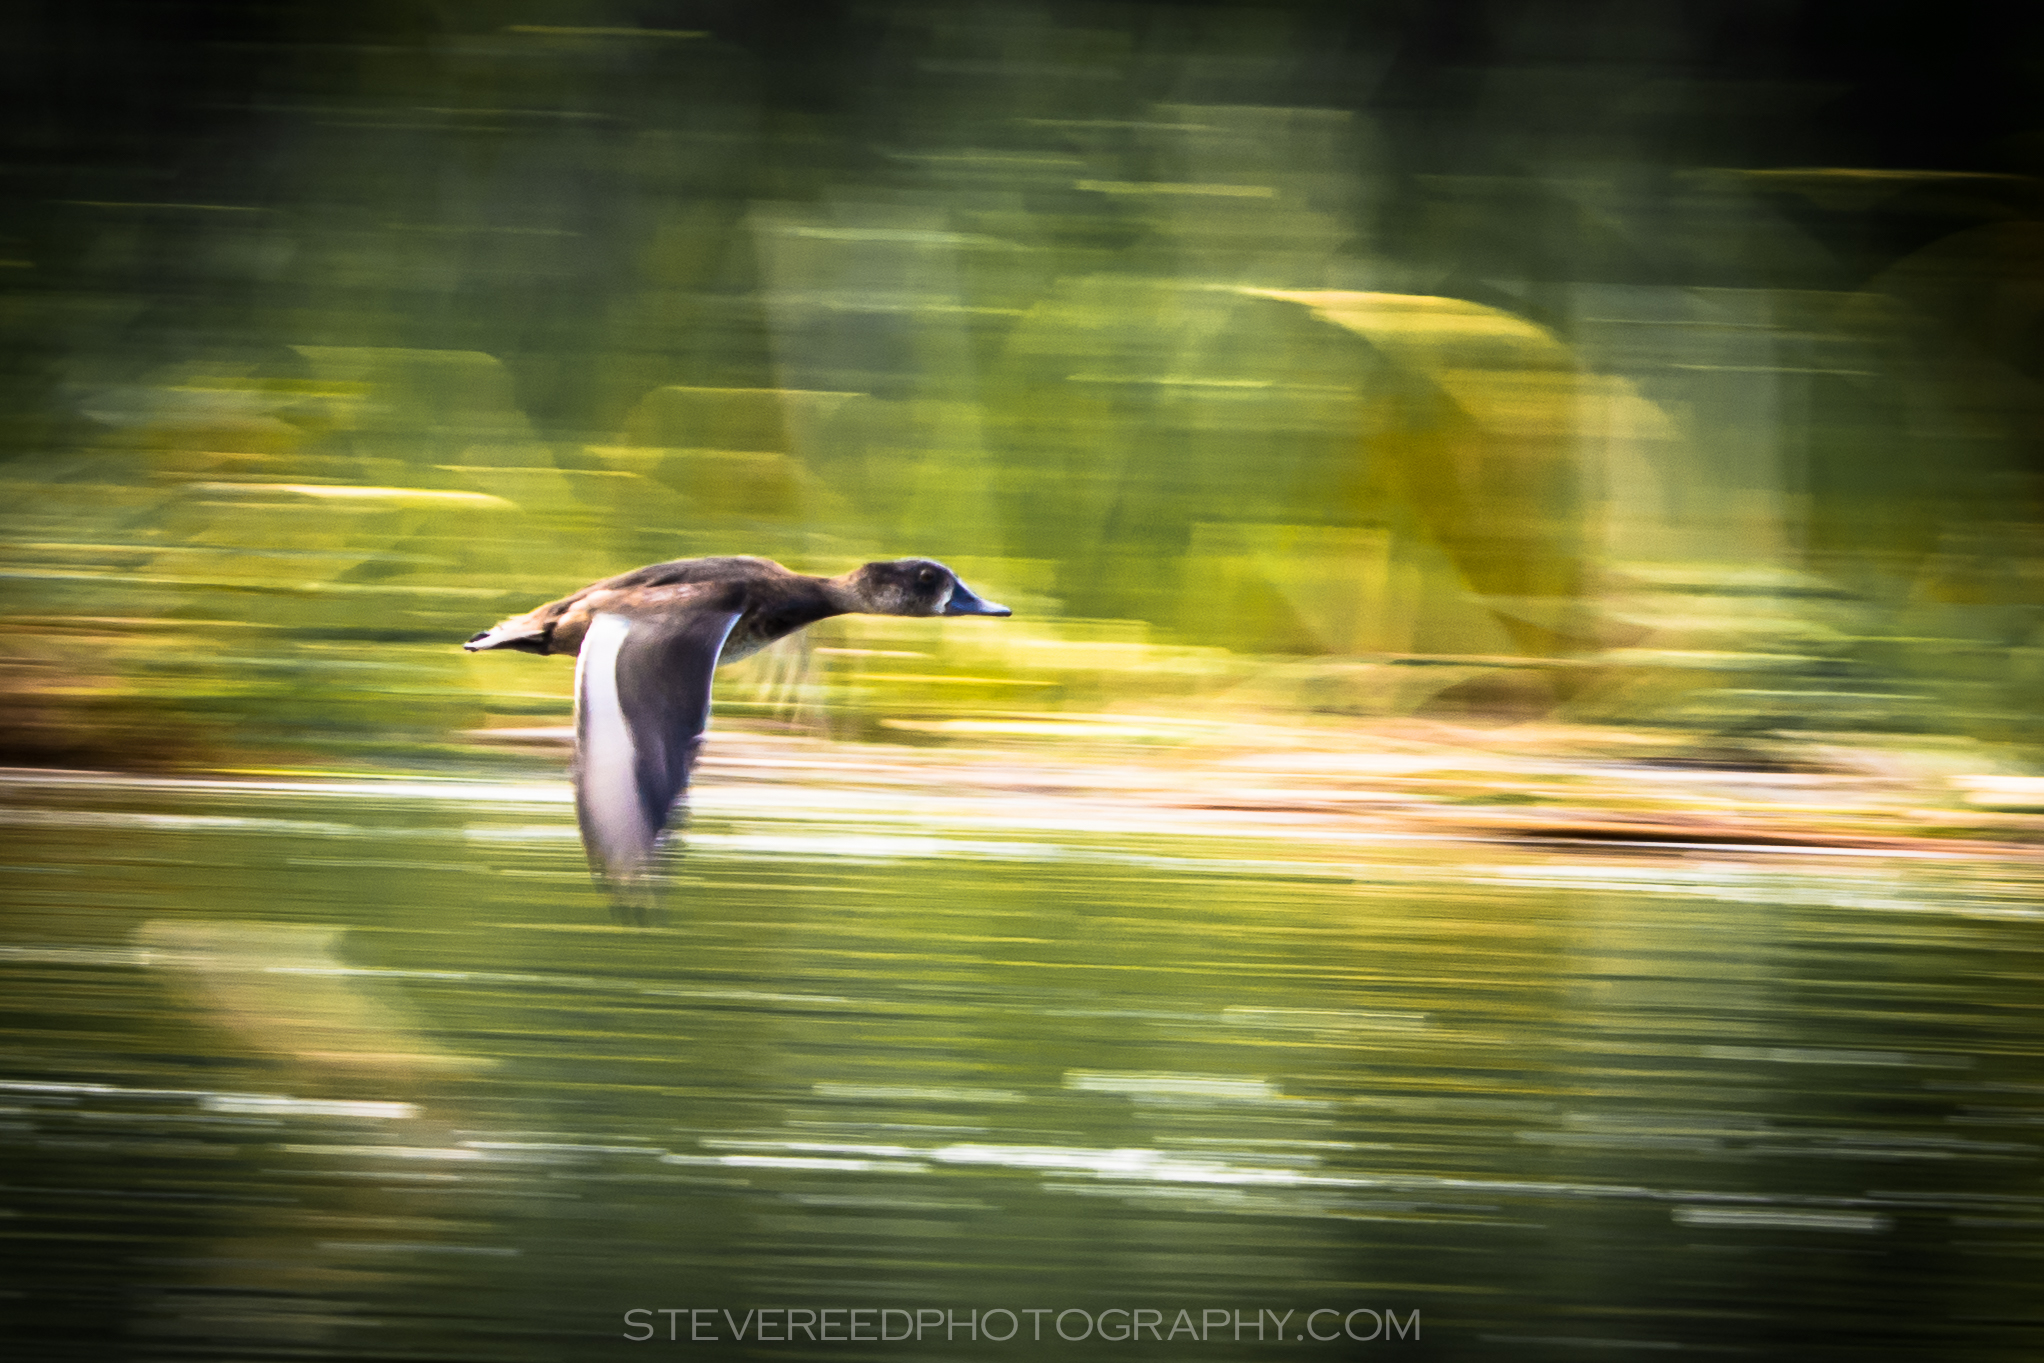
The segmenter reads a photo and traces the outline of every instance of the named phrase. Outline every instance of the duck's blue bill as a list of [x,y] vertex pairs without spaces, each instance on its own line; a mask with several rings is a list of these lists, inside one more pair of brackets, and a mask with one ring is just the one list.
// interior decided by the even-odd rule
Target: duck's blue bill
[[948,603],[943,611],[944,615],[980,615],[1006,617],[1013,613],[1006,606],[986,601],[976,596],[960,582],[955,585]]

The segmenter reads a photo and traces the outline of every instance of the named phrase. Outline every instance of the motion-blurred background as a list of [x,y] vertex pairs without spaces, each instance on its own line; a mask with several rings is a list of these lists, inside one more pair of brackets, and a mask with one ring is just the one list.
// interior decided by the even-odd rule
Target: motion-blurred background
[[[2044,806],[2044,19],[2016,4],[1107,3],[16,0],[0,17],[0,823],[7,825],[0,1300],[23,1358],[608,1357],[632,1308],[1420,1310],[1426,1337],[1371,1345],[1417,1357],[2032,1357],[2039,1244],[2037,843]],[[562,780],[571,668],[456,647],[495,620],[643,562],[734,552],[821,573],[908,553],[943,558],[1012,620],[840,619],[729,673],[666,926],[613,927],[581,864]],[[1183,1351],[1187,1341],[1028,1343],[829,1344],[844,1358]]]
[[934,658],[812,657],[811,697],[840,715],[1053,710],[1260,685],[1253,703],[1370,715],[1487,710],[1740,731],[1878,729],[2035,743],[2040,689],[2037,403],[2044,355],[2036,21],[1962,6],[1931,19],[1815,3],[1581,8],[1528,4],[924,6],[537,3],[19,5],[7,20],[4,414],[7,744],[18,760],[86,765],[349,754],[564,713],[563,671],[467,660],[445,647],[502,614],[641,561],[756,552],[814,571],[902,553],[937,555],[1021,610],[1010,628],[946,634]]

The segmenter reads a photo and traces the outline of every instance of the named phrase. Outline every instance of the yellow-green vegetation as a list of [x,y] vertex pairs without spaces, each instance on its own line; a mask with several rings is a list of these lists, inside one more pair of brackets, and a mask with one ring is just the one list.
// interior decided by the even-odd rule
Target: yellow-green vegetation
[[[24,354],[2,438],[0,674],[17,761],[199,763],[461,746],[455,734],[564,712],[565,669],[454,652],[476,627],[602,576],[666,557],[753,552],[817,572],[902,553],[940,556],[1018,612],[998,630],[845,620],[726,689],[727,714],[801,715],[837,735],[941,734],[950,720],[1213,702],[1288,713],[1537,717],[1670,725],[1715,738],[1838,730],[1943,732],[2032,747],[2044,678],[2037,488],[2027,468],[2023,272],[2036,262],[2017,177],[1840,166],[1746,171],[1635,161],[1497,175],[1403,168],[1388,114],[1294,92],[1284,73],[1304,30],[1216,20],[1192,45],[1248,43],[1230,98],[946,80],[857,94],[823,117],[792,93],[729,84],[743,45],[707,29],[653,44],[614,24],[503,26],[474,66],[400,33],[345,77],[278,55],[265,76],[282,95],[237,113],[318,173],[317,185],[243,166],[212,197],[103,191],[42,206],[43,244],[0,276]],[[1860,243],[1934,204],[1949,232],[1842,277],[1777,231],[1785,202],[1824,212],[1826,240]],[[1022,31],[899,13],[887,22],[924,71],[976,70]],[[1019,22],[1072,70],[1116,71],[1142,39],[1039,17]],[[626,97],[602,74],[625,56],[662,77]],[[1641,254],[1672,217],[1688,225],[1663,255]]]

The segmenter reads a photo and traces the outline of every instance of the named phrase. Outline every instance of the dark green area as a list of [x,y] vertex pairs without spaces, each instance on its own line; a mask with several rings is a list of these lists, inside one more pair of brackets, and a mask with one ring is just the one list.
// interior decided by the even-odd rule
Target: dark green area
[[[1038,829],[1031,837],[873,820],[699,817],[663,931],[606,927],[563,810],[451,784],[438,795],[19,789],[10,807],[6,1116],[8,1333],[23,1357],[602,1358],[624,1347],[629,1308],[1120,1309],[1353,1310],[1421,1311],[1423,1339],[1374,1345],[1402,1357],[1579,1357],[1585,1348],[1734,1349],[1777,1358],[2019,1358],[2036,1221],[2034,957],[2016,863],[1465,854],[1454,866],[1405,848],[1332,852],[1271,838],[1161,838]],[[831,1346],[864,1358],[955,1357],[963,1345],[924,1341]],[[1176,1344],[1074,1342],[1072,1357],[1179,1357]],[[719,1332],[705,1357],[785,1357]],[[1353,1356],[1354,1342],[1286,1341],[1300,1356]]]
[[[1751,733],[1902,729],[2033,744],[2038,695],[2038,132],[2035,21],[1967,5],[1908,23],[1822,3],[1571,18],[1522,4],[1005,7],[546,4],[86,4],[17,6],[5,21],[18,112],[3,128],[0,346],[9,658],[17,758],[87,764],[398,752],[530,707],[529,688],[441,649],[504,614],[629,565],[698,553],[759,552],[818,569],[911,552],[958,560],[1045,641],[1088,640],[1104,620],[1148,645],[1266,655],[1558,657],[1593,669],[1483,679],[1440,702]],[[821,704],[839,715],[1084,706],[1187,691],[1152,667],[988,693],[829,681]],[[1287,702],[1366,715],[1426,708],[1433,692],[1356,680]],[[940,647],[928,672],[1031,679],[1017,657],[959,659]]]

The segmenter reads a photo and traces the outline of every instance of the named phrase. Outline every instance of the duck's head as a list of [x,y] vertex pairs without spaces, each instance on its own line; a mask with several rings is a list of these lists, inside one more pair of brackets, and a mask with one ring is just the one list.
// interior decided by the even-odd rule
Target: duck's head
[[856,610],[864,613],[912,616],[954,616],[961,615],[1010,616],[1010,608],[978,598],[947,566],[929,559],[911,558],[868,563],[839,579]]

